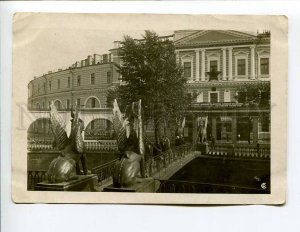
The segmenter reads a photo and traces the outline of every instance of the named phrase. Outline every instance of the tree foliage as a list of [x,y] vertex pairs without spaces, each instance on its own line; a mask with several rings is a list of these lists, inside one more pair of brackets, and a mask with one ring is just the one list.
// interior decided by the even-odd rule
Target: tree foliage
[[120,54],[122,58],[122,65],[117,66],[122,77],[122,82],[126,84],[118,86],[116,90],[109,93],[110,98],[116,97],[120,103],[122,109],[133,102],[142,99],[143,113],[143,117],[144,121],[149,119],[153,120],[156,133],[156,139],[158,139],[159,130],[163,124],[169,123],[174,123],[176,119],[183,115],[189,103],[189,100],[186,93],[186,89],[185,85],[186,81],[182,74],[182,68],[176,62],[175,48],[172,42],[166,39],[162,41],[155,32],[149,31],[145,31],[145,35],[143,35],[143,40],[136,40],[126,35],[121,43]]
[[242,102],[246,104],[252,104],[262,106],[269,106],[270,104],[270,83],[268,82],[266,83],[263,82],[259,83],[247,85],[242,86],[237,90],[238,92],[237,98],[238,102]]

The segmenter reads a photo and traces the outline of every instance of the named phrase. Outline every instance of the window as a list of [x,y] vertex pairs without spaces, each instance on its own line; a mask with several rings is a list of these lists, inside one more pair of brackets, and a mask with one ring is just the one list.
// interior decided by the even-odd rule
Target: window
[[50,80],[49,83],[49,89],[51,92],[52,85]]
[[71,78],[69,76],[68,78],[68,88],[70,88],[71,82]]
[[78,98],[76,104],[77,102],[77,106],[80,106],[80,98]]
[[202,103],[203,101],[203,93],[199,93],[197,96],[196,101],[198,103]]
[[38,94],[40,91],[40,85],[38,83]]
[[191,62],[184,62],[184,77],[191,77]]
[[91,86],[92,85],[96,84],[95,83],[95,73],[92,73],[90,77]]
[[246,75],[246,60],[244,59],[238,59],[237,62],[237,74],[240,75]]
[[213,103],[217,103],[218,101],[218,92],[211,92],[210,95],[210,102]]
[[94,130],[95,126],[94,125],[94,121],[92,121],[91,124],[91,129]]
[[231,91],[227,90],[225,91],[224,92],[224,102],[231,102],[230,96],[230,92]]
[[42,109],[45,109],[45,102],[42,102]]
[[214,60],[210,61],[210,72],[214,71],[214,72],[218,71],[218,61],[217,60]]
[[71,109],[70,108],[70,99],[67,99],[67,102],[66,107],[67,105],[67,110]]
[[91,108],[95,108],[96,104],[96,99],[95,98],[91,98]]
[[269,73],[269,58],[261,58],[260,61],[260,67],[261,75],[268,75]]
[[81,76],[79,74],[77,77],[77,86],[80,86],[81,84]]
[[107,83],[111,83],[111,72],[109,70],[107,73]]
[[57,82],[58,86],[58,89],[60,89],[60,79],[56,80],[59,82]]
[[43,83],[43,90],[45,93],[46,89],[46,85],[47,84]]
[[261,117],[261,131],[264,132],[269,132],[269,126],[270,122],[269,117]]

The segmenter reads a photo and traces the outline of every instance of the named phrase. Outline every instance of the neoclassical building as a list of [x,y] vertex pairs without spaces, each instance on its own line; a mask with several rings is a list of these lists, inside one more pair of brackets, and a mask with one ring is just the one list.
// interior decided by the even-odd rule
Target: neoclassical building
[[28,106],[29,110],[45,110],[49,109],[49,106],[52,100],[59,110],[69,110],[71,106],[76,103],[82,108],[105,108],[107,104],[107,98],[106,100],[107,90],[112,86],[119,83],[119,75],[112,57],[111,54],[98,55],[94,54],[93,56],[89,55],[85,60],[77,61],[65,70],[59,69],[55,71],[51,71],[39,77],[35,77],[28,85]]
[[[270,137],[270,111],[269,104],[250,104],[243,101],[241,89],[257,85],[270,85],[270,33],[267,31],[261,34],[255,35],[237,31],[182,30],[174,32],[174,43],[176,47],[177,60],[180,62],[184,70],[184,75],[188,80],[188,86],[189,92],[194,98],[193,106],[191,112],[185,132],[185,136],[195,141],[197,138],[197,119],[208,117],[207,131],[207,136],[210,141],[213,138],[218,143],[231,143],[235,144],[244,142],[256,145],[258,143],[269,143]],[[263,92],[257,92],[258,98],[265,95]]]

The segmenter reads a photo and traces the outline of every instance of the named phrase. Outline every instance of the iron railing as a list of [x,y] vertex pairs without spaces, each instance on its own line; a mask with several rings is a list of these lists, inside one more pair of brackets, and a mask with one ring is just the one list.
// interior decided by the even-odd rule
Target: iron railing
[[[86,140],[85,142],[84,140],[86,152],[87,151],[116,151],[117,149],[117,145],[116,140]],[[54,147],[53,146],[53,141],[49,141],[45,140],[46,141],[28,141],[27,147],[28,151],[56,151],[58,150]]]
[[[192,146],[186,145],[181,145],[183,146],[176,147],[171,150],[165,152],[150,159],[146,161],[145,166],[147,176],[153,176],[171,165],[175,162],[185,157],[189,152],[189,148]],[[115,159],[111,161],[96,167],[92,168],[92,173],[97,175],[99,184],[101,185],[105,182],[110,180],[112,178],[116,163],[118,159]],[[28,177],[28,190],[33,190],[35,185],[39,182],[46,180],[46,170],[39,170],[35,171],[27,171]]]
[[270,157],[270,145],[262,145],[258,146],[248,145],[244,145],[240,144],[235,146],[228,144],[218,144],[214,145],[214,147],[211,143],[209,146],[209,151],[207,155],[216,156],[221,156],[234,158],[246,158],[269,159]]
[[109,180],[111,178],[112,178],[116,163],[118,159],[115,159],[111,161],[102,165],[96,167],[92,169],[92,173],[97,175],[98,177],[98,182],[99,182],[101,186],[103,182]]
[[[151,159],[147,160],[145,164],[145,171],[147,176],[152,176],[158,173],[163,169],[166,168],[174,162],[184,157],[188,154],[188,150],[190,146],[186,145],[182,145],[182,146],[174,148],[171,152],[171,150],[164,152],[161,154],[156,156]],[[92,174],[97,174],[100,185],[112,178],[116,163],[118,159],[116,159],[104,164],[99,166],[92,169]]]
[[47,170],[40,170],[30,171],[31,170],[27,171],[27,189],[30,190],[34,190],[34,187],[37,183],[42,182],[46,180],[46,174]]

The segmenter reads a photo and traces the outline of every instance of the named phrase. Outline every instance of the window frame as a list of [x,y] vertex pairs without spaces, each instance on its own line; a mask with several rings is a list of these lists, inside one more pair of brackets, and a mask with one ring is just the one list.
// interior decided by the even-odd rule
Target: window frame
[[[237,61],[237,75],[240,76],[245,76],[246,74],[246,59],[244,58],[238,58]],[[244,61],[244,63],[242,65],[243,69],[240,69],[241,64],[239,64],[239,61]],[[238,73],[241,71],[243,71],[242,73]]]
[[[111,76],[111,71],[107,71],[106,73],[107,83],[112,83],[111,77],[112,75]],[[108,76],[108,74],[109,74],[109,75]]]
[[[192,71],[191,73],[192,69],[192,63],[190,61],[186,61],[184,62],[183,63],[183,73],[185,78],[191,78],[192,76]],[[188,75],[189,74],[188,76],[186,72],[186,71],[187,67],[189,71]],[[187,64],[191,65],[188,67],[184,66]]]
[[[257,52],[258,58],[257,56],[258,62],[258,77],[261,78],[270,78],[270,71],[271,65],[270,67],[271,61],[270,56],[270,52],[266,50],[261,50]],[[269,74],[262,74],[261,71],[261,59],[264,58],[268,58],[269,62]]]
[[217,102],[216,103],[219,103],[220,101],[220,95],[219,91],[208,91],[208,103],[216,104],[214,103],[212,103],[211,100],[211,93],[217,93]]
[[91,85],[95,85],[95,81],[96,77],[95,79],[95,73],[91,73],[90,76],[90,83]]
[[[249,53],[244,51],[239,51],[235,53],[234,52],[235,64],[234,62],[235,67],[235,71],[234,76],[236,80],[240,79],[244,80],[249,78],[249,68],[248,70],[249,62]],[[240,60],[243,59],[245,60],[245,73],[244,75],[238,74],[238,60]]]
[[[227,89],[225,90],[224,91],[224,97],[223,101],[224,103],[228,103],[232,102],[231,99],[231,91]],[[228,93],[229,99],[229,101],[225,101],[225,94]]]
[[[189,54],[185,54],[187,55],[182,56],[180,60],[181,60],[181,62],[183,70],[183,74],[185,78],[187,78],[188,83],[189,82],[193,82],[194,80],[194,67],[193,69],[194,63],[194,57]],[[188,63],[189,61],[191,65],[191,72],[190,70],[191,75],[189,77],[185,77],[184,70],[184,63]]]

